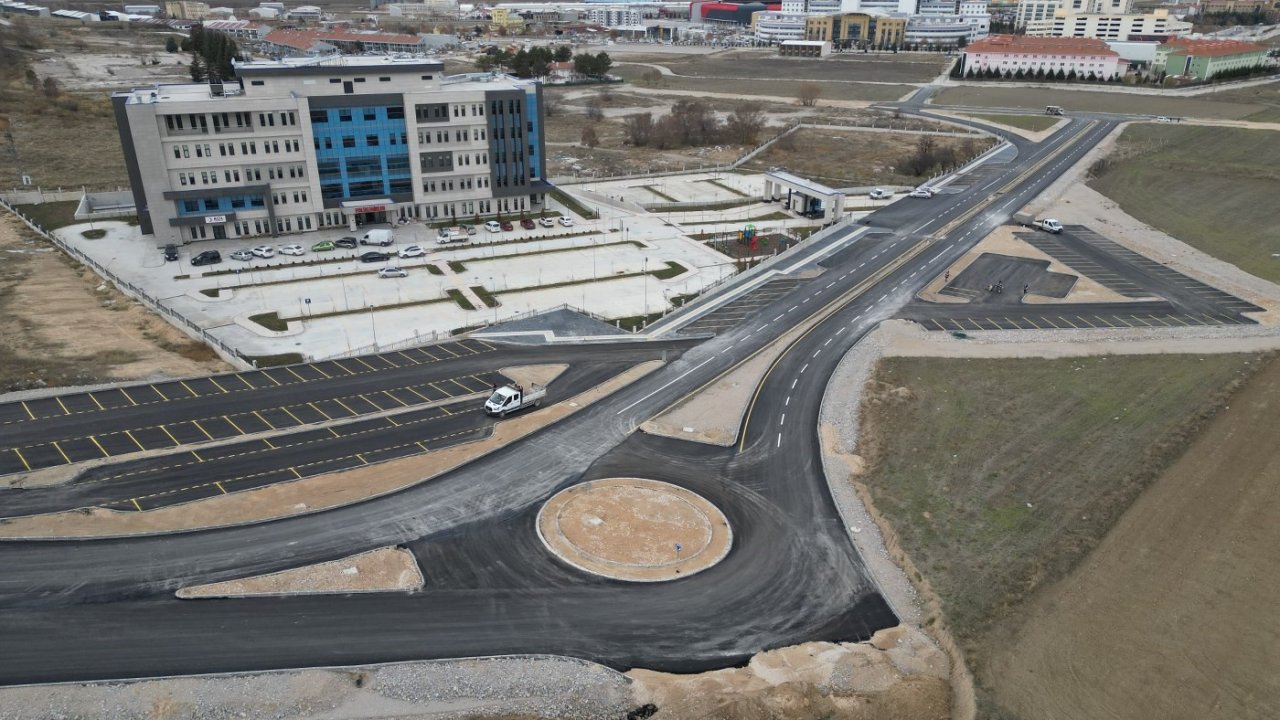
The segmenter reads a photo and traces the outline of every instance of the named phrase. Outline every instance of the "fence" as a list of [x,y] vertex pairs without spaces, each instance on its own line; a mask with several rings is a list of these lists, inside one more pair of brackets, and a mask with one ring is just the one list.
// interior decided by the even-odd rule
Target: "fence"
[[19,211],[4,199],[0,199],[0,206],[20,219],[33,231],[73,258],[89,267],[103,279],[113,284],[120,292],[141,302],[160,314],[169,322],[192,338],[208,344],[219,356],[232,365],[244,369],[253,367],[237,351],[188,319],[165,305],[137,286],[120,278],[76,248],[66,243]]

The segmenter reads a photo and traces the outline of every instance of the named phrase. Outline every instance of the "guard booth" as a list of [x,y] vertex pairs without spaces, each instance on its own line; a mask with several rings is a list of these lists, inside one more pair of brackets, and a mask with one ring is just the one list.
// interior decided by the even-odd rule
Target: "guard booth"
[[784,208],[804,217],[819,219],[825,224],[837,221],[843,218],[845,206],[845,196],[843,192],[780,170],[771,170],[765,173],[763,200],[767,202],[782,201]]

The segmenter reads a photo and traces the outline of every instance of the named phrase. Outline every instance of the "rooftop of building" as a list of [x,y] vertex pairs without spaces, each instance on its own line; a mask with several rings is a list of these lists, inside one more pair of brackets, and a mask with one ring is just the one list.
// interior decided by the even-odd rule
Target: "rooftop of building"
[[416,35],[388,33],[373,31],[354,31],[337,29],[331,30],[311,30],[277,29],[269,32],[265,39],[269,42],[284,46],[305,49],[318,42],[334,41],[339,42],[362,42],[417,46],[421,41],[421,37]]
[[1216,57],[1261,52],[1266,52],[1268,48],[1254,43],[1225,39],[1194,39],[1182,37],[1171,37],[1161,45],[1175,51],[1182,51],[1197,57]]
[[1092,56],[1119,56],[1103,40],[1088,38],[1067,38],[1013,35],[992,35],[969,43],[965,49],[965,52],[1007,54],[1011,53]]

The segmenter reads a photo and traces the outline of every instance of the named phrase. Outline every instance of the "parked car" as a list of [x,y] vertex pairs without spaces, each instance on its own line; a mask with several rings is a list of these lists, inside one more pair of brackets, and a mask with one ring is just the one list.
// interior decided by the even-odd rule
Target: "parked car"
[[547,228],[554,227],[555,223],[551,218],[547,217],[543,217],[538,220],[538,224],[542,226]]
[[399,250],[398,255],[401,258],[408,258],[419,257],[425,255],[425,250],[418,245],[409,245]]
[[357,238],[349,236],[341,238],[334,242],[336,247],[348,249],[355,249],[358,245]]
[[337,248],[333,241],[321,241],[314,244],[310,249],[314,252],[324,252],[333,251]]
[[531,230],[536,228],[536,224],[534,220],[530,218],[521,218],[520,223],[522,228],[527,230]]
[[399,267],[385,267],[377,270],[377,276],[380,278],[400,278],[407,277],[408,272],[404,269]]
[[178,251],[176,245],[172,244],[167,244],[164,248],[163,252],[165,261],[176,261],[178,258]]
[[361,262],[367,263],[385,261],[390,259],[391,255],[387,253],[378,251],[368,251],[359,256]]
[[574,221],[571,217],[563,215],[559,217],[559,224],[565,227],[570,227],[574,225]]
[[504,220],[500,223],[502,231],[512,231],[514,228],[513,224],[509,221]]
[[230,257],[235,260],[242,261],[249,261],[253,259],[254,255],[250,250],[241,249],[230,253]]
[[919,198],[928,199],[933,197],[934,192],[931,188],[922,187],[912,190],[907,197],[914,198]]
[[442,228],[438,231],[437,238],[437,243],[442,244],[448,244],[454,242],[467,242],[468,238],[466,233],[458,227]]
[[219,252],[215,250],[208,250],[199,253],[190,259],[191,266],[201,266],[205,265],[218,264],[223,261]]
[[486,222],[484,226],[487,232],[496,233],[501,231],[502,229],[501,225],[497,222],[492,220]]
[[284,255],[295,256],[300,256],[305,254],[305,250],[301,244],[291,244],[280,247],[280,253]]
[[392,245],[394,241],[394,236],[391,230],[387,229],[374,229],[369,231],[359,240],[359,244],[364,245],[387,246]]
[[893,195],[892,191],[882,188],[874,188],[869,193],[869,198],[873,200],[887,199]]
[[274,257],[275,253],[275,249],[268,245],[259,245],[252,248],[250,252],[255,256],[261,258],[266,259]]
[[465,223],[462,223],[457,226],[468,235],[476,235],[476,229],[474,225]]

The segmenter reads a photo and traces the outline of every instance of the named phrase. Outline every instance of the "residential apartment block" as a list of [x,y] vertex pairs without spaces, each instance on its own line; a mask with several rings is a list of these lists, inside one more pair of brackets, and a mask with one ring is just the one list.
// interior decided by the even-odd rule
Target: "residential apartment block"
[[1051,19],[1028,22],[1025,29],[1028,35],[1065,38],[1087,38],[1117,41],[1140,40],[1161,40],[1169,36],[1189,34],[1192,30],[1192,23],[1179,20],[1171,16],[1167,9],[1156,9],[1148,14],[1103,14],[1079,13],[1065,9],[1057,9]]
[[967,46],[964,51],[963,66],[964,73],[991,70],[1001,74],[1012,73],[1034,74],[1038,71],[1068,74],[1073,73],[1082,78],[1090,76],[1103,79],[1111,79],[1123,71],[1121,59],[1117,52],[1109,48],[1105,42],[1093,39],[1051,38],[1011,35],[991,35]]
[[441,62],[390,55],[296,59],[238,64],[236,83],[161,85],[113,94],[113,105],[143,234],[153,235],[158,243],[267,235],[410,219],[460,219],[540,211],[548,185],[544,179],[543,107],[540,83],[493,75],[444,76]]
[[1230,40],[1213,39],[1209,40],[1196,40],[1185,38],[1172,38],[1157,47],[1153,69],[1155,73],[1165,72],[1168,76],[1194,81],[1205,81],[1227,72],[1261,68],[1266,62],[1268,48],[1259,44]]

